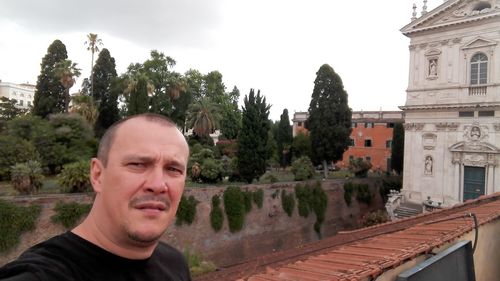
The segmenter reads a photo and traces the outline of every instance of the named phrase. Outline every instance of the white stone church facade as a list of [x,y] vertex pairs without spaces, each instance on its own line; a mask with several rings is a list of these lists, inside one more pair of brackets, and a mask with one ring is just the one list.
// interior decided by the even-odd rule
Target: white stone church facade
[[421,203],[428,198],[445,206],[450,206],[482,195],[500,192],[500,0],[448,0],[432,11],[426,12],[425,2],[420,18],[416,18],[415,7],[411,23],[402,28],[401,32],[410,39],[410,57],[409,78],[406,103],[401,108],[405,114],[405,141],[403,185],[402,193],[407,201]]

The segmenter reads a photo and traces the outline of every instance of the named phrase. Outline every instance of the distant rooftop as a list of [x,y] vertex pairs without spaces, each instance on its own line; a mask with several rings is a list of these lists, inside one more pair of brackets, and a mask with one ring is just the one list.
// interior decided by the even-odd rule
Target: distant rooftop
[[343,232],[331,237],[293,249],[259,258],[203,276],[196,280],[247,280],[252,281],[293,280],[372,280],[387,271],[396,267],[421,255],[430,253],[434,249],[441,247],[475,229],[473,219],[464,217],[473,212],[477,217],[479,226],[487,224],[500,218],[500,192],[490,195],[449,208],[405,219],[353,231]]

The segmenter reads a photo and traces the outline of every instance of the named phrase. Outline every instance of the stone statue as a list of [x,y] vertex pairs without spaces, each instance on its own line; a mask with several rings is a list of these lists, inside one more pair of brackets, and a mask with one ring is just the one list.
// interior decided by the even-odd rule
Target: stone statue
[[437,76],[437,59],[432,59],[431,61],[430,59],[429,68],[429,76]]
[[433,160],[431,156],[426,156],[424,167],[424,174],[427,175],[432,175],[433,165]]

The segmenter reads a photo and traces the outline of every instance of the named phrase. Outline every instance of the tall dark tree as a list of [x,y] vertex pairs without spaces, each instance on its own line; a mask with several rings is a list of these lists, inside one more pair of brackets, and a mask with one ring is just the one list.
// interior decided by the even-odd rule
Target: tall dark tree
[[109,53],[108,49],[104,48],[100,53],[93,70],[94,79],[93,80],[94,101],[96,102],[98,111],[97,119],[94,125],[94,130],[97,136],[102,136],[105,130],[115,122],[119,120],[118,99],[117,93],[112,91],[112,83],[117,77],[115,60]]
[[293,137],[292,136],[292,128],[290,124],[290,121],[287,109],[284,109],[280,117],[280,121],[278,126],[277,137],[276,141],[277,141],[279,155],[280,157],[280,163],[282,167],[288,166],[291,162],[291,155],[290,150],[292,142]]
[[309,108],[309,117],[306,124],[310,134],[313,158],[316,162],[321,162],[323,165],[324,176],[326,179],[328,171],[327,166],[329,162],[341,160],[344,152],[349,147],[351,128],[351,118],[352,112],[348,105],[348,96],[344,88],[341,78],[328,64],[323,64],[318,71]]
[[222,80],[222,74],[218,71],[215,70],[210,72],[204,76],[204,81],[203,85],[204,95],[206,97],[210,97],[215,103],[219,104],[223,103],[224,99],[225,90],[226,88]]
[[[393,130],[393,137],[391,151],[391,167],[387,167],[393,169],[399,174],[401,174],[403,170],[404,158],[404,133],[405,135],[403,124],[399,123],[395,123]],[[388,172],[392,172],[389,169]]]
[[144,113],[148,111],[148,93],[152,90],[148,86],[148,77],[144,75],[139,75],[137,80],[130,82],[129,86],[131,89],[129,95],[127,106],[127,113],[129,116]]
[[57,77],[56,70],[59,64],[68,58],[65,45],[59,40],[55,40],[48,48],[47,53],[42,60],[41,67],[41,71],[36,86],[33,105],[33,114],[44,118],[50,114],[64,112],[65,106],[65,89],[60,81],[60,77]]
[[252,88],[249,95],[244,97],[244,106],[242,112],[242,127],[238,139],[237,165],[240,176],[249,183],[258,178],[265,173],[266,167],[266,161],[268,158],[268,149],[267,144],[268,136],[268,132],[270,128],[270,123],[268,119],[270,106],[266,104],[266,98],[260,95],[260,90],[256,96]]

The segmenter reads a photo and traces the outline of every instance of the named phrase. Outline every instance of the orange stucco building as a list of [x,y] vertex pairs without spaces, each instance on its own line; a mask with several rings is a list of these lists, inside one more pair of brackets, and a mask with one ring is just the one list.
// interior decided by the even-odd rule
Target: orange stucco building
[[[378,171],[383,172],[390,171],[392,138],[393,136],[393,127],[395,123],[403,123],[403,111],[353,111],[352,116],[352,121],[351,144],[348,149],[344,153],[342,161],[337,162],[336,166],[343,168],[348,166],[350,159],[362,158],[372,163],[372,171]],[[295,112],[293,120],[293,136],[295,136],[300,132],[308,132],[304,125],[308,116],[307,112]]]

